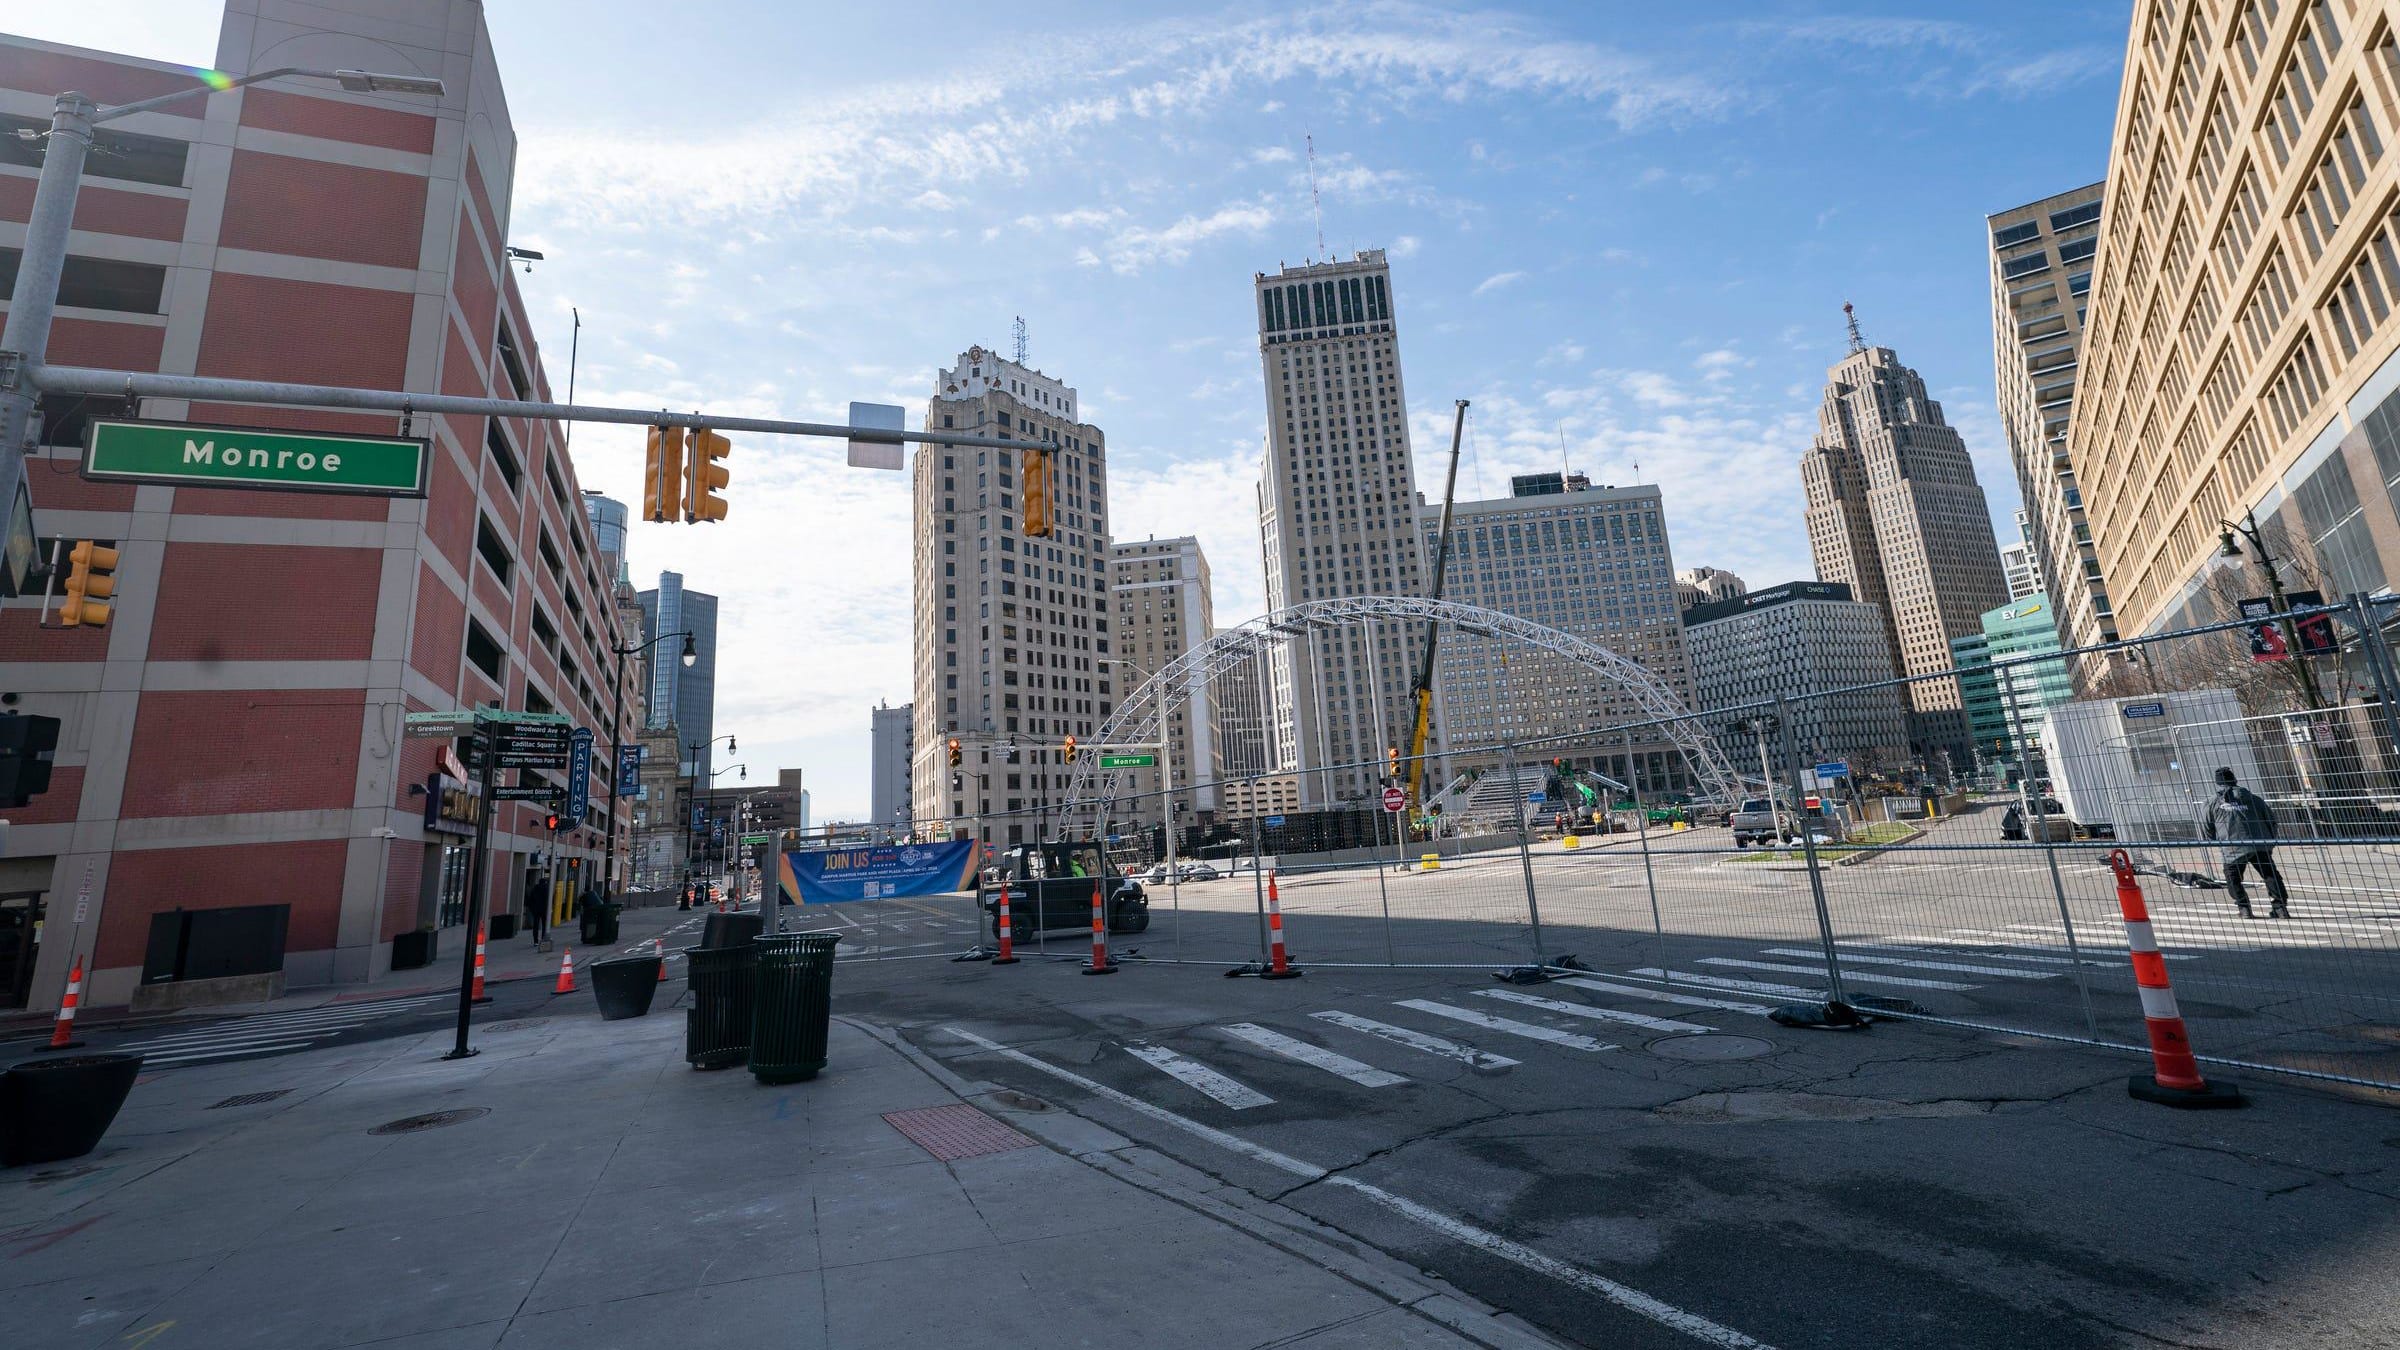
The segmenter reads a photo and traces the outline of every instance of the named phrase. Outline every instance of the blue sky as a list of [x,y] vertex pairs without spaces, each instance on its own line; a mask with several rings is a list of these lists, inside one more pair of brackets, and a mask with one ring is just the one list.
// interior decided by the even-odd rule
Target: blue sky
[[[1512,474],[1567,462],[1601,481],[1661,484],[1678,566],[1728,566],[1757,586],[1811,575],[1797,478],[1825,369],[1842,354],[1841,304],[1855,302],[1867,336],[1920,369],[1973,450],[2004,539],[2017,496],[1994,412],[1984,214],[2101,178],[2128,21],[2126,4],[1712,5],[790,5],[762,0],[672,6],[615,0],[492,0],[488,13],[521,143],[512,241],[549,254],[523,284],[550,361],[564,363],[571,305],[584,317],[579,399],[840,420],[849,399],[899,402],[921,415],[935,369],[973,342],[1006,348],[1014,315],[1026,319],[1033,364],[1077,387],[1109,440],[1117,537],[1197,533],[1213,563],[1220,624],[1256,615],[1263,595],[1251,492],[1265,420],[1248,279],[1318,252],[1305,140],[1313,135],[1326,249],[1389,248],[1420,482],[1437,488],[1453,398],[1475,402],[1461,494],[1502,494]],[[820,817],[864,814],[869,706],[910,695],[907,479],[844,468],[838,444],[736,438],[732,518],[722,526],[640,526],[631,547],[637,578],[671,567],[724,599],[718,730],[738,734],[754,774],[805,767]],[[196,64],[214,59],[215,9],[202,0],[92,0],[10,17],[30,35]],[[575,438],[583,483],[638,502],[639,435],[587,426]]]

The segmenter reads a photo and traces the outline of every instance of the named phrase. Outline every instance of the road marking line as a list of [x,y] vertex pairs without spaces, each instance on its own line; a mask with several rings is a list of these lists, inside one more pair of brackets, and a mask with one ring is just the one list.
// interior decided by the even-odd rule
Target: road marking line
[[1656,968],[1639,968],[1629,973],[1633,975],[1783,997],[1822,1001],[1828,996],[1825,990],[1706,975],[1696,973]]
[[1595,1052],[1616,1049],[1615,1045],[1582,1035],[1497,1017],[1428,1000],[1400,1000],[1397,1005],[1493,1030],[1586,1052]]
[[1774,1350],[1766,1343],[1627,1286],[1546,1255],[1524,1245],[1459,1220],[1371,1184],[1353,1178],[1329,1176],[1324,1169],[1174,1113],[1085,1077],[955,1026],[947,1026],[948,1033],[1046,1075],[1290,1175],[1340,1185],[1438,1233],[1588,1293],[1628,1311],[1723,1350]]
[[[1843,973],[1845,981],[1879,983],[1911,988],[1956,991],[1972,990],[1981,986],[1947,981],[1918,979],[1865,972],[1847,972]],[[1818,968],[1729,958],[1710,957],[1699,959],[1697,964],[1795,974],[1814,974]]]
[[293,1037],[321,1037],[339,1034],[353,1028],[343,1025],[275,1028],[227,1028],[218,1032],[162,1038],[125,1043],[122,1048],[169,1050],[201,1045],[229,1043],[245,1040],[283,1039]]
[[145,1067],[163,1067],[206,1060],[238,1057],[307,1047],[314,1044],[314,1039],[302,1039],[220,1047],[175,1054],[144,1057]]
[[1366,1087],[1382,1087],[1406,1084],[1408,1079],[1343,1055],[1253,1024],[1243,1023],[1222,1027],[1225,1032],[1269,1052],[1322,1070]]
[[1558,978],[1554,982],[1591,990],[1685,1006],[1720,1009],[1763,1015],[1770,1010],[1766,1005],[1715,999],[1638,986],[1612,983],[1607,981],[1578,976]]
[[1602,1020],[1620,1022],[1662,1032],[1707,1033],[1715,1029],[1705,1025],[1529,995],[1507,990],[1476,990],[1476,995],[1554,1012]]
[[1274,1099],[1232,1079],[1207,1066],[1159,1046],[1136,1044],[1123,1047],[1128,1053],[1233,1110],[1243,1110],[1271,1104]]
[[[1976,974],[2008,978],[2037,980],[2058,978],[2056,972],[2042,971],[1865,954],[1849,947],[1836,947],[1842,962],[1875,965],[1894,965],[1910,968]],[[1769,948],[1762,951],[1763,955],[1808,958],[1822,955],[1805,949]]]
[[1519,1061],[1435,1036],[1340,1011],[1322,1011],[1311,1014],[1314,1018],[1427,1053],[1459,1061],[1480,1069],[1494,1069],[1516,1066]]
[[[1945,956],[1969,956],[1981,959],[2007,960],[2062,965],[2076,965],[2078,957],[2018,952],[1962,951],[1955,945],[1939,945],[1929,948],[1901,946],[1884,943],[1866,945],[1862,949],[1870,951],[1916,952]],[[1895,942],[1911,942],[1947,944],[1949,939],[1895,934]],[[2087,966],[2119,967],[2123,963],[2083,957],[2080,963]],[[1958,945],[1987,947],[2013,945],[2008,943],[1988,941]],[[2170,959],[2193,959],[2188,956]]]

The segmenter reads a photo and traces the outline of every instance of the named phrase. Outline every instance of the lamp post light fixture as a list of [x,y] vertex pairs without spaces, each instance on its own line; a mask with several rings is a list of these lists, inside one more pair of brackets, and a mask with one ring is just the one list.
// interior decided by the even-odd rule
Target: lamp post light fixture
[[622,775],[621,764],[625,666],[628,657],[674,637],[683,638],[680,659],[685,668],[693,666],[698,658],[693,634],[687,630],[662,634],[641,643],[624,645],[612,644],[611,649],[616,658],[609,764],[609,808],[606,834],[603,895],[611,900],[615,899],[617,813]]
[[[2252,559],[2261,571],[2269,589],[2274,612],[2282,614],[2290,608],[2275,557],[2265,543],[2253,510],[2246,510],[2242,522],[2221,521],[2220,556],[2229,559],[2243,558],[2242,540],[2249,544]],[[2302,653],[2296,622],[2287,616],[2281,622],[2288,656],[2297,666],[2298,682],[2305,702],[2311,711],[2322,711],[2325,706],[2313,663]]]

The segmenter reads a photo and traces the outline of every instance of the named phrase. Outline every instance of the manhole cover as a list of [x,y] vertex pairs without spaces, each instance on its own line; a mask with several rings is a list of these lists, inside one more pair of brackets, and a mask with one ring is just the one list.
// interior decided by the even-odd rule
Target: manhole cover
[[212,1110],[266,1103],[289,1093],[291,1088],[234,1095],[221,1100],[204,1109]]
[[1771,1041],[1744,1036],[1711,1034],[1693,1034],[1666,1037],[1651,1042],[1645,1047],[1649,1052],[1665,1057],[1690,1061],[1728,1061],[1758,1057],[1772,1052],[1775,1047]]
[[373,1135],[392,1135],[409,1133],[448,1126],[481,1117],[489,1113],[489,1108],[470,1107],[423,1114],[399,1119],[371,1129],[369,1133]]

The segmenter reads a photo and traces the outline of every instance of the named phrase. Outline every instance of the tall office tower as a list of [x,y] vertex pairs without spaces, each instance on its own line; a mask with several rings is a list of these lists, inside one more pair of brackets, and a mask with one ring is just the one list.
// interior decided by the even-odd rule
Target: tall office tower
[[[1966,447],[1914,370],[1901,364],[1891,348],[1866,346],[1851,323],[1851,352],[1829,372],[1816,441],[1801,459],[1810,542],[1820,580],[1848,585],[1858,599],[1883,607],[1892,647],[1905,676],[1939,676],[1951,671],[1950,639],[1981,630],[1981,614],[2008,599],[1994,532]],[[1919,680],[1908,687],[1914,750],[1930,767],[1941,768],[1944,750],[1955,767],[1969,763],[1970,733],[1955,678]]]
[[[2139,0],[2134,11],[2114,132],[2081,383],[2068,428],[2096,546],[2125,633],[2146,634],[2221,616],[2222,594],[2200,584],[2218,565],[2220,523],[2257,511],[2278,553],[2313,562],[2328,596],[2375,591],[2400,574],[2400,527],[2390,499],[2400,472],[2400,364],[2392,359],[2400,339],[2400,228],[2389,208],[2400,174],[2400,79],[2394,65],[2395,0],[2291,0],[2210,7]],[[2246,563],[2249,594],[2267,593]]]
[[[1444,597],[1496,610],[1569,633],[1641,665],[1689,708],[1695,696],[1660,493],[1656,486],[1547,489],[1519,478],[1517,496],[1455,504]],[[1438,670],[1448,772],[1498,765],[1497,751],[1478,753],[1475,748],[1580,732],[1644,719],[1647,715],[1622,689],[1563,657],[1458,631],[1444,636]],[[1594,752],[1585,745],[1563,753],[1649,791],[1688,791],[1695,782],[1672,740],[1654,730]],[[1440,507],[1428,503],[1418,511],[1429,557],[1439,545]]]
[[[2041,591],[2053,601],[2045,613],[2056,623],[2063,645],[2077,648],[2117,640],[2115,613],[2093,543],[2067,432],[2074,401],[2105,183],[2095,183],[1989,216],[1994,355],[1998,407],[2024,505],[2018,516],[2026,566],[2009,564],[2009,595],[2016,600]],[[2106,673],[2106,657],[2078,661],[2075,672],[2086,686]]]
[[898,825],[911,822],[913,807],[912,774],[914,736],[913,729],[913,705],[905,704],[895,707],[880,703],[872,712],[871,775],[871,820],[876,823]]
[[[1076,420],[1079,395],[1059,381],[976,345],[938,374],[926,415],[927,427],[1024,441],[1048,454],[1047,537],[1027,536],[1026,451],[923,446],[915,465],[913,821],[1006,846],[1052,830],[1072,774],[1060,756],[1067,735],[1089,743],[1115,705],[1121,673],[1103,660],[1113,655],[1106,601],[1108,539],[1104,443],[1100,429]],[[947,763],[947,742],[961,741],[962,764]]]
[[[1683,615],[1701,706],[1712,709],[1738,707],[1783,697],[1795,748],[1806,764],[1842,760],[1856,775],[1899,772],[1909,766],[1907,706],[1898,689],[1889,684],[1895,669],[1881,608],[1853,600],[1847,585],[1796,581],[1701,606]],[[1758,772],[1761,746],[1743,717],[1710,718],[1729,761],[1745,776]],[[1781,748],[1769,740],[1768,767],[1779,777],[1788,771]]]
[[[714,749],[714,680],[717,651],[718,597],[687,589],[680,573],[661,571],[658,588],[639,592],[646,637],[685,631],[691,632],[697,660],[687,668],[678,658],[651,660],[647,724],[654,728],[673,723],[680,732],[678,763],[684,777],[692,778],[703,793],[711,786]],[[671,641],[659,645],[679,652],[679,646]]]
[[1267,772],[1274,764],[1270,753],[1272,729],[1264,698],[1264,664],[1254,657],[1240,661],[1221,672],[1211,687],[1211,710],[1217,724],[1212,736],[1218,755],[1216,776],[1226,780]]
[[2029,512],[2021,508],[2014,515],[2019,537],[2015,541],[2002,545],[2000,554],[2005,582],[2011,601],[2042,592],[2042,583],[2034,542],[2031,536]]
[[[1115,542],[1109,550],[1109,591],[1116,613],[1114,635],[1121,665],[1114,668],[1124,690],[1132,690],[1214,634],[1209,564],[1196,538],[1184,537]],[[1185,687],[1167,719],[1174,780],[1187,811],[1213,811],[1217,808],[1215,723],[1210,686],[1205,682]],[[1120,793],[1145,793],[1158,790],[1163,780],[1161,769],[1117,771]]]
[[630,584],[630,575],[626,553],[629,514],[625,504],[591,489],[585,489],[582,495],[584,510],[592,529],[595,545],[602,557],[604,571],[617,583]]
[[1716,603],[1740,597],[1748,591],[1746,585],[1738,575],[1713,567],[1699,566],[1676,573],[1675,589],[1678,606],[1683,609],[1706,603]]
[[[1299,266],[1253,277],[1269,425],[1258,500],[1269,610],[1329,597],[1423,595],[1426,586],[1401,373],[1385,253],[1366,249],[1351,260]],[[1422,640],[1421,626],[1394,621],[1297,636],[1270,657],[1268,694],[1277,766],[1300,771],[1302,800],[1311,804],[1363,799],[1377,788],[1390,729],[1413,722],[1411,654]]]

